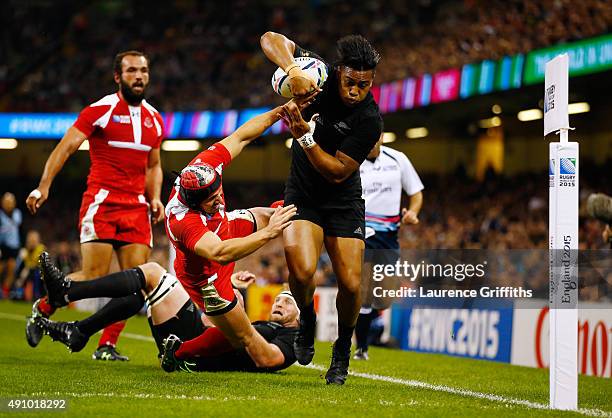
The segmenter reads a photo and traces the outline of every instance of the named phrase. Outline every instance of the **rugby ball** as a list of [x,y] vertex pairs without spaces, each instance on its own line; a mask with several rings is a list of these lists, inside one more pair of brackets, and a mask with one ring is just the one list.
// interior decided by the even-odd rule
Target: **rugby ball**
[[[308,76],[316,83],[319,88],[324,84],[328,77],[326,64],[318,59],[311,57],[296,57],[295,61],[306,74]],[[279,67],[272,76],[271,84],[274,91],[281,96],[287,98],[292,98],[293,96],[290,89],[287,75],[282,68]]]

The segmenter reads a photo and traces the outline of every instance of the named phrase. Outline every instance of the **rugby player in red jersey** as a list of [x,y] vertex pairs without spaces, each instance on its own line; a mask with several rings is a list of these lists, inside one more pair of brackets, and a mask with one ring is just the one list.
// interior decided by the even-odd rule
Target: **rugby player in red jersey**
[[[38,187],[31,192],[25,203],[32,214],[36,214],[49,196],[51,184],[67,160],[85,140],[89,141],[91,166],[87,181],[87,189],[83,195],[79,217],[80,236],[82,259],[82,270],[71,274],[70,280],[81,281],[108,274],[114,249],[122,270],[146,263],[152,244],[151,218],[155,224],[163,219],[164,207],[160,200],[160,194],[163,175],[160,160],[160,145],[163,138],[163,122],[160,113],[144,99],[149,80],[149,59],[140,51],[126,51],[116,55],[114,65],[114,80],[118,87],[118,91],[102,98],[82,110],[73,126],[69,129],[48,158]],[[93,358],[107,360],[128,360],[116,351],[115,347],[119,334],[126,323],[120,322],[105,328]],[[33,306],[32,316],[26,324],[26,335],[30,346],[37,346],[43,335],[34,320],[37,315],[50,316],[56,309],[48,303],[47,298],[43,298]],[[121,300],[111,302],[120,306]]]
[[[200,153],[182,171],[176,181],[166,208],[166,229],[169,239],[176,251],[174,266],[177,277],[195,304],[208,316],[211,321],[235,347],[243,347],[259,368],[277,363],[278,350],[273,350],[251,324],[243,308],[238,304],[230,280],[235,261],[249,255],[280,234],[290,223],[297,210],[293,205],[274,208],[258,208],[226,212],[222,180],[222,173],[244,147],[280,119],[281,106],[250,120],[229,136]],[[189,341],[171,340],[166,341],[162,365],[163,370],[171,371],[176,368],[177,361],[209,344],[207,333]],[[300,103],[304,107],[310,103]]]
[[[250,120],[229,136],[200,153],[181,172],[176,180],[166,208],[166,228],[168,236],[176,251],[174,266],[176,276],[191,299],[207,316],[232,346],[243,348],[258,368],[268,368],[278,364],[282,353],[259,334],[250,322],[243,308],[238,302],[232,287],[231,278],[235,261],[252,253],[277,236],[290,225],[296,210],[293,205],[273,208],[254,208],[247,210],[226,211],[222,183],[222,172],[245,146],[259,136],[280,118],[281,106]],[[166,339],[161,367],[168,371],[175,371],[182,358],[188,358],[207,349],[218,337],[207,332],[184,343],[178,339]],[[48,274],[43,270],[45,284],[50,296],[51,303],[56,306],[65,306],[69,301],[81,298],[86,291],[89,298],[95,282],[79,283],[57,274]],[[141,276],[142,267],[116,273],[116,277]]]

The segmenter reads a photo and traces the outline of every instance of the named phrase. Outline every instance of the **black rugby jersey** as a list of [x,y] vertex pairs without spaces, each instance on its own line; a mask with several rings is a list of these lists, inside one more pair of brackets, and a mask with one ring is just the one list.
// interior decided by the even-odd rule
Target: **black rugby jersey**
[[283,354],[285,359],[282,365],[272,368],[258,368],[248,354],[245,349],[240,349],[218,356],[196,359],[196,369],[200,371],[239,371],[260,372],[282,370],[292,365],[296,360],[293,347],[293,343],[298,331],[298,327],[285,327],[278,323],[270,321],[257,321],[253,323],[254,328],[270,343],[277,345]]
[[[323,150],[334,157],[338,150],[361,164],[380,136],[382,129],[382,120],[379,109],[370,92],[362,102],[353,107],[345,106],[338,93],[338,80],[334,68],[327,63],[328,79],[322,87],[323,92],[318,95],[314,103],[303,111],[303,118],[308,121],[316,113],[320,114],[313,138]],[[361,199],[362,194],[360,177],[358,169],[340,184],[332,184],[323,177],[310,162],[305,152],[297,142],[293,141],[291,166],[285,189],[285,201],[320,208],[344,208],[347,203]],[[295,56],[311,56],[322,60],[319,56],[296,45]]]

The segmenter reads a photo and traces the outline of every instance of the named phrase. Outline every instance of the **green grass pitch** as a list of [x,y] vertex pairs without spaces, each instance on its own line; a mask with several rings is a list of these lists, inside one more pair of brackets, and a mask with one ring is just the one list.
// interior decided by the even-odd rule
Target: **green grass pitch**
[[[120,351],[130,357],[130,362],[118,363],[91,360],[97,337],[80,353],[70,354],[65,347],[45,337],[37,349],[30,348],[25,341],[23,319],[30,309],[30,304],[1,301],[0,306],[0,397],[5,405],[8,399],[68,399],[67,410],[53,413],[78,417],[95,416],[226,416],[262,417],[283,416],[291,417],[342,416],[358,417],[427,416],[433,417],[514,416],[612,416],[612,383],[609,379],[579,376],[579,412],[548,411],[548,371],[490,362],[386,349],[372,348],[370,362],[351,362],[351,371],[355,373],[342,388],[327,386],[321,376],[329,361],[330,344],[318,343],[314,363],[316,368],[292,367],[282,372],[271,374],[227,373],[164,373],[159,367],[154,347],[145,318],[139,317],[130,319],[119,344]],[[81,312],[62,310],[53,317],[59,320],[73,320],[86,316]],[[41,415],[49,412],[22,411],[17,416]],[[0,415],[14,416],[3,406]]]

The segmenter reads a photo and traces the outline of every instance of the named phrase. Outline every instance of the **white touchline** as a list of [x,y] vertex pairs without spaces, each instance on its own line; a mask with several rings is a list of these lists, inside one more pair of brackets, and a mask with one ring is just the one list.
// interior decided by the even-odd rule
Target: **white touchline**
[[[521,406],[532,409],[550,410],[547,404],[507,397],[448,386],[442,385],[438,385],[416,380],[410,380],[381,375],[350,371],[352,376],[378,381],[393,383],[405,386],[419,388],[439,392],[443,392],[455,395],[480,399],[511,405]],[[95,394],[61,393],[57,392],[56,395],[62,395],[78,397],[92,397],[96,396],[105,397],[127,397],[171,399],[213,400],[213,398],[201,397],[172,397],[160,395],[100,393]],[[586,416],[612,418],[612,412],[605,411],[598,409],[579,408],[578,410],[574,411]],[[124,332],[121,335],[127,338],[144,341],[154,342],[153,337]],[[24,316],[13,314],[0,312],[0,318],[15,320],[26,321]],[[299,366],[306,368],[322,371],[327,369],[320,365],[311,364],[307,366]],[[30,396],[41,395],[50,395],[54,393],[34,393]]]
[[[519,399],[505,397],[500,395],[490,394],[442,385],[438,385],[415,380],[409,380],[374,374],[357,372],[349,372],[353,376],[379,381],[392,383],[440,392],[445,392],[451,394],[481,399],[535,409],[549,410],[549,406],[546,404]],[[609,412],[597,409],[590,409],[582,408],[575,411],[584,415],[598,417],[612,417],[612,412]],[[301,367],[309,368],[322,371],[327,370],[323,366],[311,364],[311,365]]]

